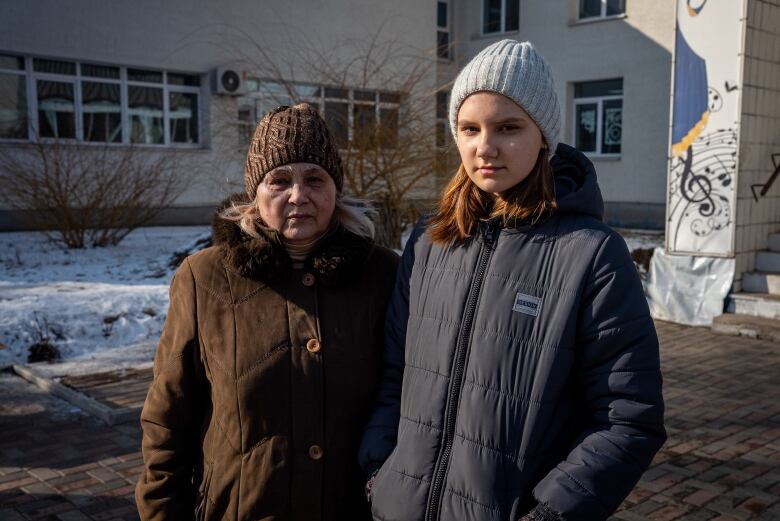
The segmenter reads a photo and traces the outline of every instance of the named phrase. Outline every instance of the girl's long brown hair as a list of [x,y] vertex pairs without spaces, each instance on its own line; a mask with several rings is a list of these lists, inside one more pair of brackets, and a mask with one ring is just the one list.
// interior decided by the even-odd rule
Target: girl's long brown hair
[[433,242],[441,244],[460,244],[472,236],[479,221],[495,218],[500,218],[505,225],[514,222],[523,222],[534,224],[547,213],[556,207],[553,178],[549,162],[549,154],[546,146],[540,152],[532,172],[522,181],[497,197],[485,192],[478,188],[468,176],[462,164],[444,190],[434,214],[429,223]]

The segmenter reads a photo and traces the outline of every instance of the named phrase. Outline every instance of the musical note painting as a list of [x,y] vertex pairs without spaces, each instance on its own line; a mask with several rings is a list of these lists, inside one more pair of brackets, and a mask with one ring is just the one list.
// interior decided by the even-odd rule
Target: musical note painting
[[721,256],[733,255],[734,214],[738,165],[738,147],[740,98],[739,77],[741,40],[740,21],[743,11],[743,0],[678,0],[672,108],[672,125],[668,182],[666,235],[668,253]]

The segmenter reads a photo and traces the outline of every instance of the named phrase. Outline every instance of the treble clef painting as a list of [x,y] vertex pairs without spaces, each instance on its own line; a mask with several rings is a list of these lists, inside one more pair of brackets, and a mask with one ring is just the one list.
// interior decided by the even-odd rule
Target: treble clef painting
[[733,222],[730,199],[734,189],[734,180],[736,172],[736,132],[732,129],[722,129],[699,136],[693,144],[686,149],[682,157],[677,158],[673,161],[671,194],[676,195],[670,214],[677,216],[673,235],[677,238],[682,237],[681,228],[686,227],[686,232],[702,238],[725,229]]
[[[739,77],[739,19],[742,8],[739,1],[707,0],[679,0],[678,5],[674,73],[672,123],[667,204],[667,250],[672,253],[708,255],[729,255],[733,250],[733,235],[738,143],[739,88],[723,89],[722,85],[736,85]],[[731,53],[734,60],[723,60]],[[716,32],[713,24],[721,26]]]

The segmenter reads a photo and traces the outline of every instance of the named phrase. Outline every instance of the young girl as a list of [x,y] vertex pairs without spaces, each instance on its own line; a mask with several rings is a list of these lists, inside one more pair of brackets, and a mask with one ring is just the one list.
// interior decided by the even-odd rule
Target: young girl
[[602,222],[603,205],[593,165],[583,154],[559,141],[560,111],[549,67],[530,43],[505,40],[488,46],[461,71],[452,88],[449,118],[462,163],[439,202],[436,212],[417,226],[405,249],[386,323],[385,370],[374,413],[363,438],[360,461],[370,479],[367,487],[375,520],[433,521],[604,520],[618,508],[665,440],[657,338],[637,273],[623,239]]

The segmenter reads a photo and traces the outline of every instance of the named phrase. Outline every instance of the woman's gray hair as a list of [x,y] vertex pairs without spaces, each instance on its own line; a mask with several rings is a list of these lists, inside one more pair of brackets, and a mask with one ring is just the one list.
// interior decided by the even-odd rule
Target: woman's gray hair
[[[371,218],[375,211],[371,204],[366,200],[340,194],[337,196],[333,218],[347,230],[361,237],[373,239],[375,235],[375,226]],[[262,223],[256,199],[246,203],[233,203],[220,213],[220,217],[237,223],[242,230],[251,237],[261,238],[256,226],[258,222]]]

